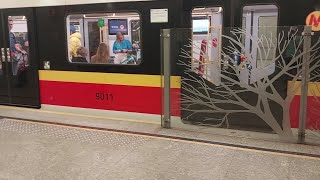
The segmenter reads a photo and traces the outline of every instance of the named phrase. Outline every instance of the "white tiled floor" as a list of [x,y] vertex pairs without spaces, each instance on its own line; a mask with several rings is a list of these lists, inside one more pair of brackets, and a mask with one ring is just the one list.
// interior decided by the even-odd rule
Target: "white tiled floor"
[[107,131],[100,131],[55,125],[34,123],[9,119],[0,119],[0,179],[43,179],[47,180],[56,179],[140,179],[179,179],[183,180],[190,179],[279,179],[320,179],[320,158],[309,159],[302,156],[294,156],[277,154],[211,145],[153,137],[119,133]]

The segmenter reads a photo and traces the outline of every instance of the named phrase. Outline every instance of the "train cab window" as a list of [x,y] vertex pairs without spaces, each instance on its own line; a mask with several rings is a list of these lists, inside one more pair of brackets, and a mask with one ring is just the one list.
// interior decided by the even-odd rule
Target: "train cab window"
[[208,77],[217,77],[213,75],[215,70],[214,66],[210,66],[213,64],[219,64],[221,55],[220,48],[220,42],[222,29],[223,17],[223,11],[222,7],[206,7],[202,8],[197,8],[193,9],[192,14],[193,48],[192,53],[193,51],[192,65],[194,70],[201,74],[209,80],[216,81]]
[[[276,49],[275,45],[277,44],[276,40],[277,36],[278,14],[278,7],[274,5],[254,5],[250,6],[245,6],[243,9],[243,17],[242,26],[246,33],[245,35],[246,39],[244,44],[246,49],[247,54],[251,53],[253,64],[253,69],[260,69],[270,65],[273,66],[271,62],[273,58],[276,54]],[[270,67],[269,69],[273,69],[274,72],[274,67]],[[272,71],[268,73],[273,73]]]
[[81,14],[69,15],[66,22],[67,30],[68,59],[71,63],[96,64],[107,64],[130,65],[136,65],[141,63],[141,50],[140,46],[141,42],[140,17],[138,13],[134,12],[122,13],[110,13],[88,14]]

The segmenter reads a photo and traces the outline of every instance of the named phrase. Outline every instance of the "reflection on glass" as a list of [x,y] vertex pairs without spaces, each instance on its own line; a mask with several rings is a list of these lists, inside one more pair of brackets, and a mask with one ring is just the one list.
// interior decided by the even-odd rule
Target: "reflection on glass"
[[12,72],[13,76],[17,76],[18,84],[19,85],[23,85],[26,81],[26,72],[29,65],[29,44],[28,37],[27,20],[25,16],[10,16],[8,17],[8,21],[10,44],[10,55],[12,67]]
[[[3,75],[3,71],[2,60],[2,56],[4,53],[5,52],[1,52],[0,61],[0,76]],[[4,49],[3,48],[3,50],[4,50]]]
[[[110,64],[139,64],[141,60],[140,38],[140,18],[138,13],[133,13],[111,13],[87,14],[69,15],[67,18],[67,24],[70,31],[68,34],[69,54],[71,58],[71,62],[78,63],[85,63]],[[76,32],[78,38],[73,37]],[[75,27],[75,23],[79,24]]]
[[2,60],[0,56],[0,75],[3,75],[2,64]]

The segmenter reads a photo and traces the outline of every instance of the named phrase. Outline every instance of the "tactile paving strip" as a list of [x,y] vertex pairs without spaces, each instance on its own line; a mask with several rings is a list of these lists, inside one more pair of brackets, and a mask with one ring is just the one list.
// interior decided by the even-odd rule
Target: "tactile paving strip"
[[137,148],[148,141],[149,138],[116,133],[104,131],[97,131],[77,128],[49,125],[38,123],[33,123],[21,121],[6,119],[0,119],[0,130],[7,131],[29,134],[40,136],[44,136],[64,139],[78,141],[86,142],[103,144],[107,145],[123,147],[128,148]]

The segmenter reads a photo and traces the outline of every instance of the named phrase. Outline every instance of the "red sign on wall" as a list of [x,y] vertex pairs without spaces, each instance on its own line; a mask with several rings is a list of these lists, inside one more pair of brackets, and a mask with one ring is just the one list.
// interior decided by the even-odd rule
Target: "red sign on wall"
[[320,31],[320,11],[315,11],[311,13],[307,16],[306,21],[306,25],[311,26],[312,26],[312,31]]

